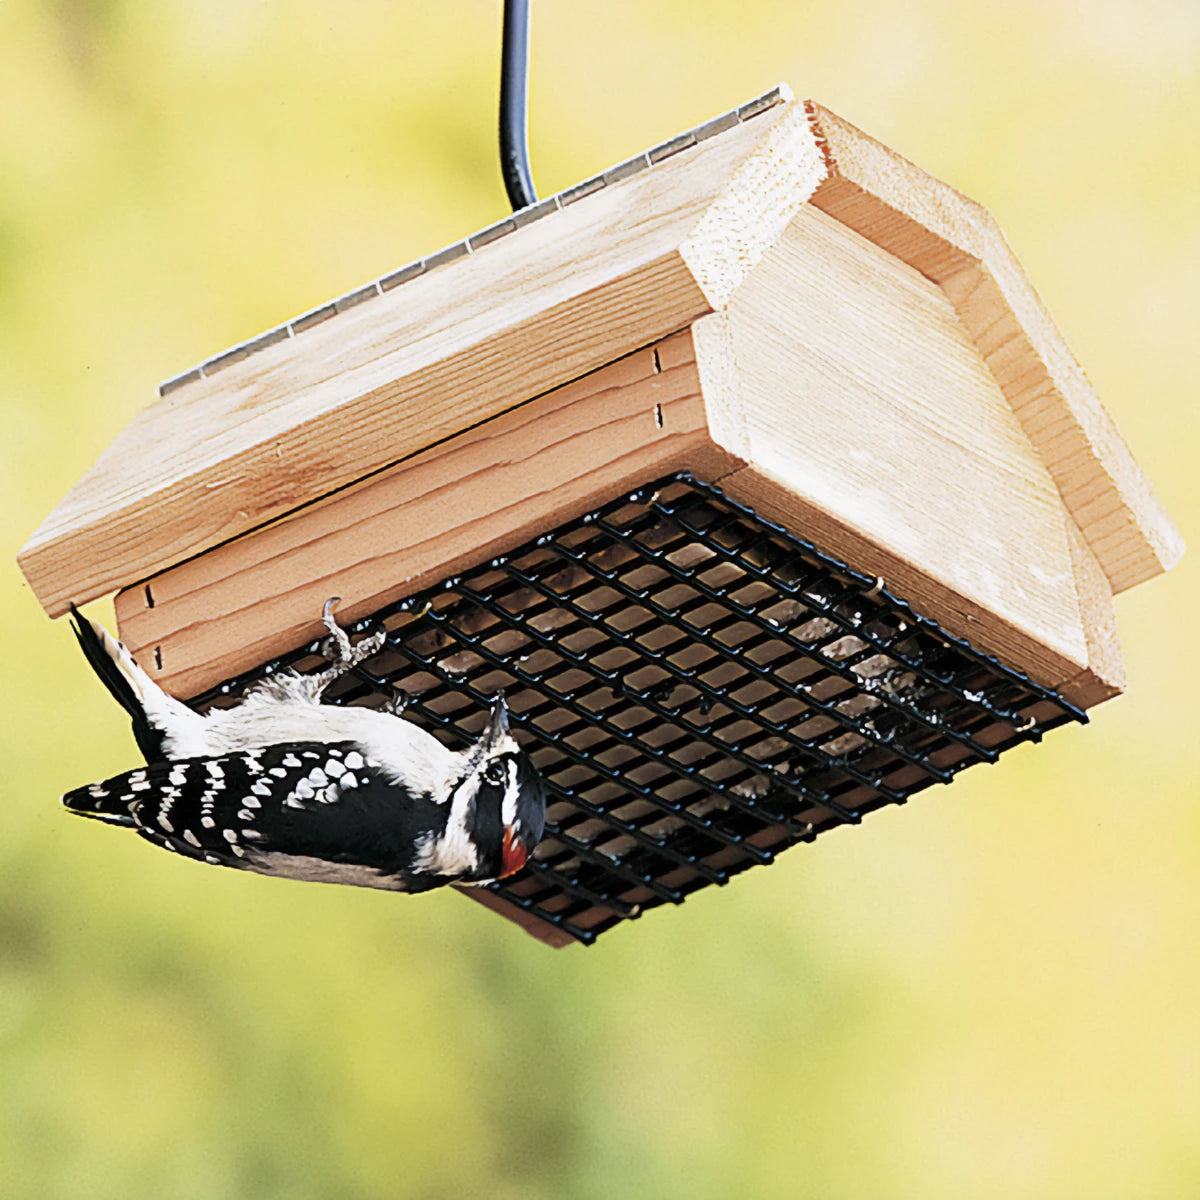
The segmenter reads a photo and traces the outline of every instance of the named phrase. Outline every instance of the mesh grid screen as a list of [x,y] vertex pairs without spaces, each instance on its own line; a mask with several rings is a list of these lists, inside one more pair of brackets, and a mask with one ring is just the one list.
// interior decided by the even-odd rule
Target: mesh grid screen
[[[334,703],[380,703],[398,687],[410,698],[405,715],[458,749],[480,731],[493,692],[506,689],[514,732],[548,784],[547,834],[526,869],[489,889],[585,944],[619,923],[771,860],[782,850],[907,796],[1069,720],[1086,720],[1082,712],[914,613],[879,581],[864,576],[686,474],[641,488],[512,552],[381,611],[353,631],[385,626],[390,636],[382,652],[329,692]],[[323,664],[312,645],[198,697],[198,706],[225,703],[261,676],[288,666],[312,670]]]

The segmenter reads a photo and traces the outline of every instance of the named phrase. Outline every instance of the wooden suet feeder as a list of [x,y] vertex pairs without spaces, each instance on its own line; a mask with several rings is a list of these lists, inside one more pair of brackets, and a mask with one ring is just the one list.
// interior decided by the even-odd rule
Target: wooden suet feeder
[[312,665],[323,601],[338,594],[340,619],[387,625],[389,646],[339,698],[376,703],[371,683],[394,682],[413,696],[409,716],[458,744],[481,725],[487,696],[507,687],[515,727],[550,786],[549,829],[531,867],[478,897],[549,942],[589,941],[618,922],[695,891],[1041,733],[1121,691],[1123,678],[1111,597],[1175,564],[1183,545],[987,211],[823,109],[780,89],[169,379],[40,527],[19,557],[27,579],[50,615],[113,592],[120,635],[146,669],[173,694],[208,706],[283,664]]

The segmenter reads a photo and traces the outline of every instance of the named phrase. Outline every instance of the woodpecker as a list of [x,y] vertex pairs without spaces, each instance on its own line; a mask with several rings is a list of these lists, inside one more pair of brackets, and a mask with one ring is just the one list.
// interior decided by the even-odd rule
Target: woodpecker
[[503,692],[495,695],[483,733],[467,750],[453,751],[398,713],[320,703],[327,686],[381,649],[386,636],[382,631],[353,645],[332,616],[336,597],[326,604],[322,620],[333,637],[325,652],[331,666],[309,675],[287,670],[251,687],[237,705],[200,714],[165,693],[137,664],[128,650],[101,626],[73,611],[73,628],[88,663],[132,719],[135,739],[148,765],[67,793],[62,802],[72,813],[131,828],[156,845],[206,863],[296,879],[417,892],[453,883],[479,886],[521,869],[544,832],[545,802],[542,781],[510,733]]

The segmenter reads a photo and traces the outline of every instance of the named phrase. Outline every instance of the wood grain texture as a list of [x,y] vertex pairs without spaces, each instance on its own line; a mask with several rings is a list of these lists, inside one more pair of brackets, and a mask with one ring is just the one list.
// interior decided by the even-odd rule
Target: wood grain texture
[[728,312],[717,312],[701,318],[691,325],[692,348],[704,398],[709,433],[713,442],[744,462],[751,457],[750,433],[747,425],[742,383],[735,358],[734,339]]
[[825,151],[829,175],[812,199],[813,204],[910,265],[943,288],[979,349],[1026,433],[1043,458],[1067,506],[1117,593],[1174,566],[1184,550],[1181,538],[1097,397],[989,212],[822,107],[807,102],[814,133]]
[[[928,279],[816,208],[806,207],[730,303],[727,317],[744,427],[726,447],[749,464],[726,482],[737,496],[865,572],[881,575],[895,593],[973,644],[1052,687],[1089,669],[1089,651],[1067,532],[1070,520],[1052,479],[942,291]],[[716,340],[705,334],[701,365],[717,355]]]
[[[53,614],[190,558],[681,328],[703,313],[734,286],[781,223],[770,206],[802,203],[791,184],[815,185],[823,166],[800,106],[794,101],[586,198],[366,304],[165,396],[134,419],[33,536],[18,559],[39,600]],[[760,155],[782,169],[781,184],[767,194],[747,187],[746,161]],[[704,286],[695,277],[693,261],[708,272]],[[807,140],[807,156],[790,144]],[[771,134],[784,121],[786,136]]]
[[117,595],[116,608],[121,638],[158,683],[184,698],[319,636],[321,607],[330,595],[340,595],[339,619],[352,621],[587,511],[625,488],[698,461],[719,472],[720,465],[704,458],[705,416],[688,335],[683,334],[623,359],[275,523],[226,544]]
[[723,308],[828,174],[827,161],[815,136],[804,103],[794,102],[784,106],[753,149],[734,169],[679,248],[714,311]]

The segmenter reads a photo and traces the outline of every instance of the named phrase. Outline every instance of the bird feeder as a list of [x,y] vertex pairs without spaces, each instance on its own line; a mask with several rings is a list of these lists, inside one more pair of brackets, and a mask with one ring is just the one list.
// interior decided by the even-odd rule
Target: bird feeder
[[548,784],[548,834],[524,871],[474,895],[553,945],[579,941],[734,874],[1071,720],[1123,689],[1112,596],[1173,566],[1183,544],[986,210],[826,111],[781,88],[169,379],[46,520],[19,556],[24,575],[51,616],[113,592],[121,639],[165,689],[200,706],[227,703],[253,680],[284,666],[315,667],[323,602],[340,595],[339,619],[390,631],[386,648],[342,689],[341,703],[372,703],[388,683],[411,696],[407,716],[459,746],[476,732],[495,689],[507,688],[514,729]]

